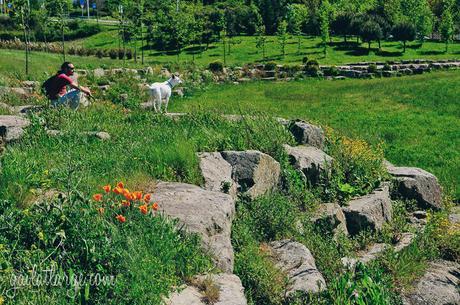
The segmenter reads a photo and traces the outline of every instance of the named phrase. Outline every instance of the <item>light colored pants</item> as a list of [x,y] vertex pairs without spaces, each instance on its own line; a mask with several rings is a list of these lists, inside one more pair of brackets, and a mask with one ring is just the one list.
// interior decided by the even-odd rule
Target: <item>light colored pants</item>
[[73,89],[69,91],[64,95],[58,99],[54,100],[51,101],[51,105],[54,107],[63,106],[68,106],[73,109],[77,109],[82,101],[82,99],[86,99],[81,92],[81,91]]

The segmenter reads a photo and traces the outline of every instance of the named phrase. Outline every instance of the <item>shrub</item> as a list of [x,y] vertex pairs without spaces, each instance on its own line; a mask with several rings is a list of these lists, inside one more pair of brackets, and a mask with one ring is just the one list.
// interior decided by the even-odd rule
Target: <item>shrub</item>
[[320,70],[318,61],[316,60],[309,60],[306,65],[305,67],[305,71],[308,75],[313,76],[318,76]]
[[383,70],[386,71],[391,71],[392,69],[391,65],[387,62],[386,62],[383,67]]
[[328,76],[335,76],[339,75],[339,72],[336,66],[332,66],[324,70],[325,75]]
[[208,64],[210,65],[208,66],[209,70],[215,73],[219,73],[223,72],[224,68],[224,66],[222,62],[220,61],[214,61]]
[[271,71],[276,70],[277,66],[278,65],[274,62],[267,62],[264,66],[264,70],[269,71]]
[[96,51],[96,56],[99,58],[103,58],[105,55],[103,50],[99,49]]
[[118,55],[118,50],[114,49],[110,49],[109,52],[109,57],[112,59],[117,59]]
[[127,49],[126,52],[126,57],[129,61],[130,60],[133,58],[133,51],[131,49]]
[[395,25],[392,30],[392,34],[394,39],[397,40],[402,41],[404,46],[403,51],[404,53],[406,50],[406,42],[409,41],[413,41],[416,37],[416,30],[414,25],[410,23],[406,22],[402,22]]
[[309,60],[307,56],[306,56],[302,58],[302,63],[305,65],[308,61]]
[[377,65],[372,63],[373,64],[369,64],[368,68],[368,72],[371,73],[376,73],[377,71]]

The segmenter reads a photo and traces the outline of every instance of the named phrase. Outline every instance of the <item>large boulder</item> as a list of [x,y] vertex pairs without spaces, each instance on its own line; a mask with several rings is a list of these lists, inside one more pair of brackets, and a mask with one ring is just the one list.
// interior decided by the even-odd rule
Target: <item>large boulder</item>
[[347,223],[348,232],[353,235],[357,234],[364,230],[370,230],[374,231],[382,229],[383,225],[392,219],[392,206],[389,194],[389,187],[386,183],[380,188],[376,189],[373,193],[351,200],[347,206],[343,208]]
[[[240,280],[236,275],[230,274],[218,274],[214,275],[202,276],[196,277],[193,281],[197,286],[188,286],[180,292],[174,292],[165,302],[166,305],[204,305],[208,304],[221,305],[246,305],[247,303],[244,293],[244,289]],[[210,291],[215,290],[213,297],[216,298],[211,300],[211,296],[206,294],[205,290]],[[205,287],[207,285],[212,287]]]
[[320,177],[323,173],[327,173],[333,160],[333,158],[328,155],[321,150],[315,147],[311,146],[303,145],[292,147],[288,145],[284,145],[284,148],[289,157],[291,163],[294,167],[302,172],[310,183],[314,185],[318,183]]
[[319,206],[319,207],[314,213],[312,220],[316,225],[321,227],[327,230],[331,230],[335,234],[343,233],[348,236],[348,231],[347,229],[345,216],[343,212],[341,207],[336,203],[326,203]]
[[314,258],[308,248],[297,242],[290,240],[273,241],[269,244],[275,261],[276,266],[286,273],[289,280],[289,284],[286,290],[286,297],[297,291],[316,293],[326,289],[326,283],[321,273],[317,270]]
[[441,188],[436,177],[432,174],[422,169],[409,167],[395,167],[390,164],[387,164],[387,170],[394,178],[397,184],[396,189],[399,196],[408,199],[415,199],[421,208],[438,210],[441,208],[442,196]]
[[231,273],[233,270],[234,256],[230,238],[232,221],[235,211],[235,201],[231,196],[222,193],[205,190],[197,186],[181,183],[165,182],[161,182],[156,185],[155,190],[150,190],[152,194],[152,200],[158,203],[160,210],[166,215],[179,220],[180,225],[183,225],[190,232],[199,234],[202,239],[204,247],[209,250],[214,257],[217,264],[223,271]]
[[23,117],[10,115],[0,115],[0,137],[4,139],[7,143],[17,140],[21,139],[24,133],[24,129],[31,124],[29,120]]
[[418,280],[412,292],[404,296],[405,305],[456,305],[460,304],[460,292],[459,288],[460,282],[460,265],[457,263],[445,261],[438,261],[430,264],[429,268],[422,278]]
[[280,164],[270,156],[259,151],[250,150],[246,151],[223,151],[221,154],[224,159],[232,166],[232,178],[237,184],[238,191],[247,193],[251,198],[255,198],[268,192],[276,188],[278,185],[280,177]]
[[234,197],[236,196],[237,188],[235,183],[232,178],[232,167],[222,156],[220,152],[204,152],[198,154],[200,169],[205,181],[204,188],[208,190],[222,192],[227,193]]
[[320,127],[313,125],[303,121],[294,121],[289,127],[289,129],[299,144],[307,144],[323,150],[325,142],[325,138],[324,131]]

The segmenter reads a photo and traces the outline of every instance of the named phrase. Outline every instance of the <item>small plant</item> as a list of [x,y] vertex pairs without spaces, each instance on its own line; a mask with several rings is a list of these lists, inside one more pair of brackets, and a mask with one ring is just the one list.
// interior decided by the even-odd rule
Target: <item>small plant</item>
[[368,69],[368,73],[376,73],[377,71],[377,65],[373,63],[371,63],[370,65],[369,63]]
[[108,53],[110,58],[113,59],[117,59],[118,55],[118,50],[114,49],[110,49]]
[[387,62],[386,62],[383,67],[383,70],[386,71],[391,71],[392,69],[391,65]]
[[267,62],[264,66],[264,70],[267,71],[271,71],[276,70],[277,66],[276,62],[272,62],[274,61],[271,62]]
[[214,304],[219,300],[220,294],[220,288],[214,281],[211,277],[206,277],[205,279],[198,281],[195,285],[200,291],[203,296],[202,299],[205,303],[210,305]]
[[302,59],[302,63],[305,65],[309,60],[310,59],[306,56],[305,55]]
[[305,66],[305,72],[310,76],[318,76],[320,71],[319,64],[317,60],[309,60]]
[[222,73],[224,69],[224,64],[220,61],[214,61],[210,63],[208,67],[210,71],[214,72],[215,73]]
[[223,181],[221,184],[221,191],[224,193],[228,194],[230,190],[232,183],[228,181]]

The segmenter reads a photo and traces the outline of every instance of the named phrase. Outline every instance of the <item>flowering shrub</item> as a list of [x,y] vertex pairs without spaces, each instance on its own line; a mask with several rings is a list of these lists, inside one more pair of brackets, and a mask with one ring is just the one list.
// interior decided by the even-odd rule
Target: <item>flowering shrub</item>
[[427,213],[427,220],[429,224],[434,241],[438,248],[440,253],[447,259],[456,261],[460,261],[460,223],[456,222],[450,220],[447,213]]
[[139,191],[132,192],[124,186],[124,182],[118,182],[116,186],[106,185],[102,187],[104,194],[99,193],[93,194],[92,200],[98,204],[96,208],[100,216],[105,216],[120,223],[124,223],[128,220],[125,215],[136,212],[146,215],[150,215],[154,216],[159,207],[158,203],[150,204],[151,198],[151,194],[143,194]]

